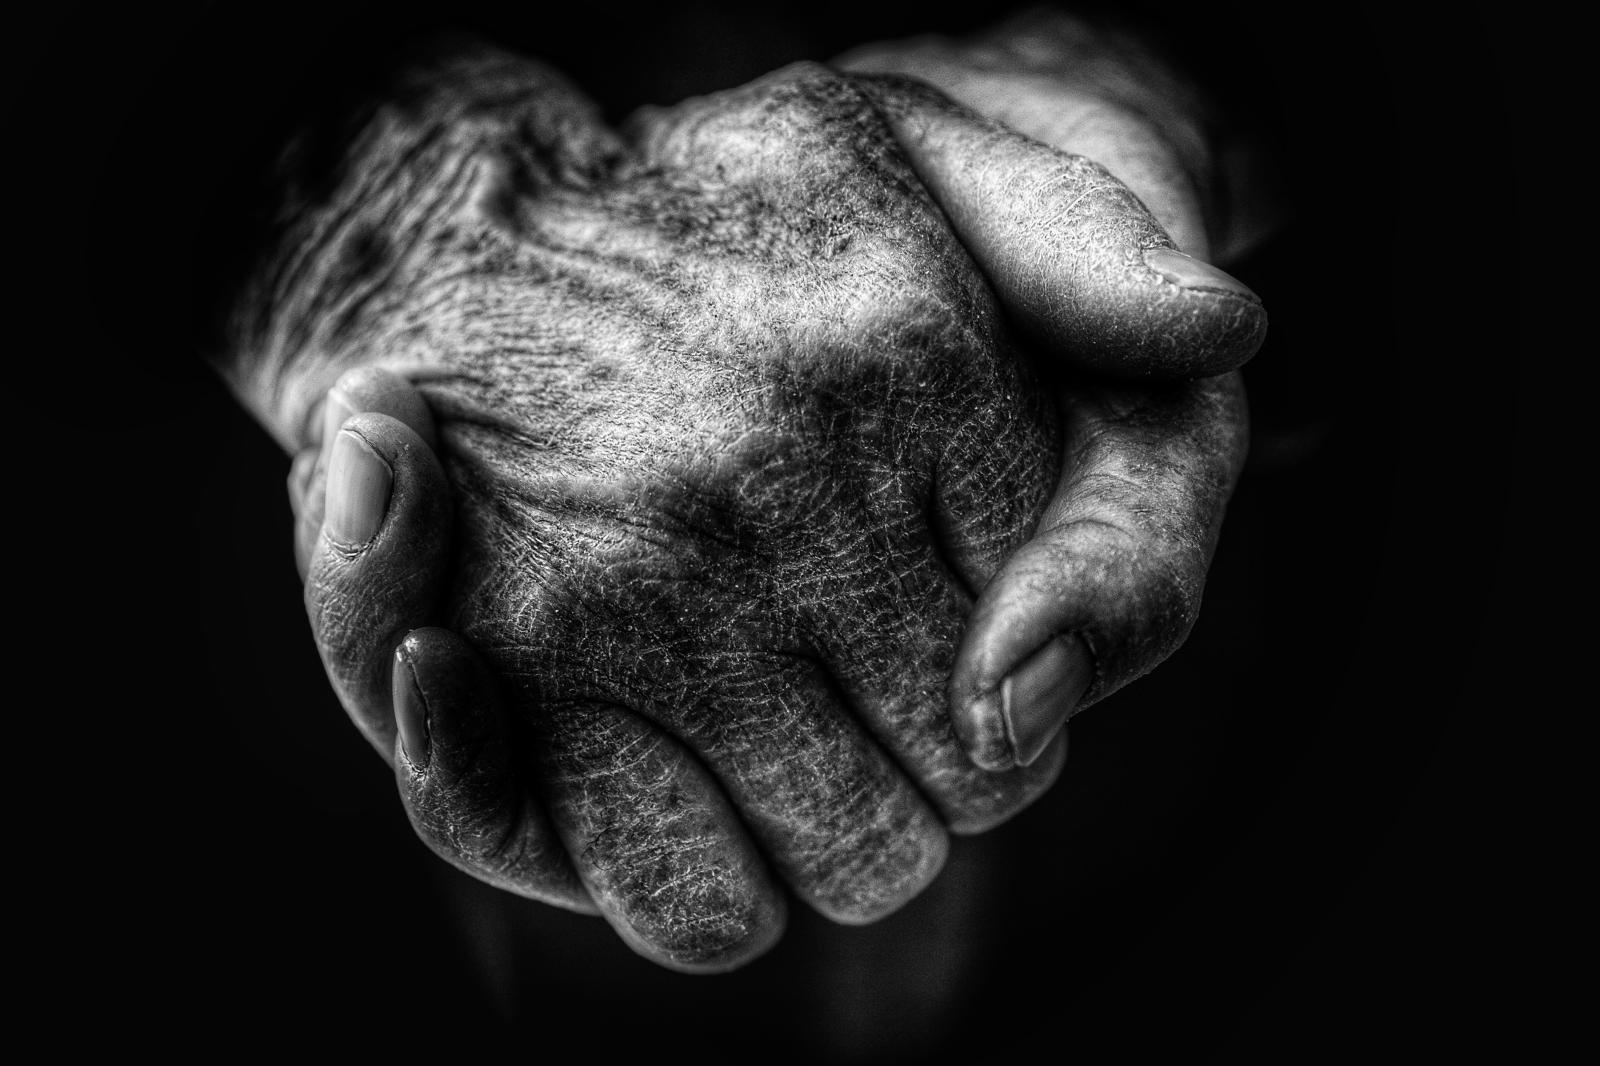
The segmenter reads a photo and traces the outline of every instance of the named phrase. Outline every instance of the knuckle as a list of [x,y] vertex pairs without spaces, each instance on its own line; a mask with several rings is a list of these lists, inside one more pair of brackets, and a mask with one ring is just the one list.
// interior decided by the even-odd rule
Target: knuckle
[[[863,95],[842,75],[820,64],[800,61],[740,87],[699,98],[673,108],[646,110],[638,120],[645,134],[646,155],[683,166],[711,166],[722,176],[761,177],[761,164],[776,159],[787,163],[804,158],[812,162],[830,161],[842,155],[836,129],[828,129],[842,119],[854,119],[869,107]],[[821,150],[821,157],[811,156],[806,150]]]

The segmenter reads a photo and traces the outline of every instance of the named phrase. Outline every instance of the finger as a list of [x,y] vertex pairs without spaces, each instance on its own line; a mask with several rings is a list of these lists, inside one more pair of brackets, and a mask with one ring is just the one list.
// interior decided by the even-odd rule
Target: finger
[[325,516],[310,562],[304,597],[314,636],[331,684],[354,722],[387,760],[394,751],[394,726],[390,700],[391,654],[403,634],[426,621],[442,586],[451,521],[447,486],[436,456],[413,430],[385,414],[359,414],[347,420],[333,438],[328,465]]
[[539,717],[541,748],[540,776],[552,816],[580,876],[603,916],[635,951],[657,963],[686,972],[718,972],[737,968],[768,950],[781,935],[786,919],[786,902],[712,777],[682,745],[631,711],[604,704],[584,703],[545,708]]
[[1000,93],[986,106],[975,106],[974,110],[1060,152],[1092,159],[1132,192],[1179,249],[1202,260],[1208,258],[1210,249],[1203,218],[1200,194],[1178,154],[1157,128],[1133,110],[1086,92],[1059,85],[1039,85],[1033,93]]
[[509,722],[490,671],[463,641],[448,630],[427,628],[412,631],[403,640],[394,655],[392,688],[397,730],[395,766],[402,802],[419,837],[441,858],[479,880],[519,895],[589,913],[596,912],[553,825],[513,758]]
[[410,381],[393,371],[372,367],[358,367],[345,372],[324,397],[320,432],[311,446],[298,452],[292,465],[290,477],[291,504],[295,513],[295,548],[297,563],[303,581],[322,525],[326,485],[327,465],[335,437],[346,420],[356,413],[374,413],[387,415],[410,427],[429,449],[436,449],[436,430],[430,409]]
[[828,667],[861,720],[935,805],[954,834],[984,832],[1008,820],[1045,793],[1059,776],[1067,757],[1064,734],[1047,754],[1029,765],[993,772],[975,765],[951,723],[946,695],[963,627],[973,605],[965,589],[937,563],[929,536],[922,530],[918,547],[910,547],[920,534],[910,524],[897,538],[906,548],[861,568],[861,573],[881,575],[879,580],[856,580],[850,589],[837,589],[811,621],[823,640]]
[[[913,387],[893,397],[887,414],[852,424],[840,419],[828,449],[829,482],[845,487],[827,510],[827,520],[800,531],[792,548],[779,554],[798,563],[791,578],[807,591],[799,601],[806,632],[854,713],[938,810],[951,831],[962,834],[984,831],[1014,816],[1048,789],[1064,765],[1065,742],[1049,758],[1011,774],[986,773],[974,765],[950,725],[946,693],[956,649],[979,589],[1037,524],[1058,476],[1060,447],[1055,406],[1017,361],[988,348],[968,346],[922,353]],[[822,546],[832,562],[826,581],[809,565],[804,542]],[[801,466],[796,495],[816,476],[814,459]],[[870,408],[870,401],[858,396],[852,402]]]
[[1032,538],[1010,557],[979,598],[958,651],[949,689],[954,726],[977,764],[997,770],[1026,764],[1057,737],[1066,718],[1152,669],[1180,645],[1194,622],[1226,502],[1242,466],[1247,434],[1244,392],[1236,374],[1165,389],[1079,388],[1064,401],[1068,456],[1061,485]]
[[[667,668],[676,683],[658,688],[680,698],[640,707],[691,747],[716,776],[762,850],[795,895],[835,922],[862,924],[881,919],[919,894],[939,873],[948,852],[948,838],[939,817],[874,740],[859,727],[825,674],[812,662],[795,656],[755,652],[731,654],[724,650],[676,660]],[[663,645],[671,642],[667,632],[658,628],[654,635]]]
[[1130,190],[1172,240],[1174,247],[1200,259],[1208,259],[1210,250],[1199,191],[1181,157],[1156,126],[1132,109],[1082,90],[1047,82],[1032,87],[1030,92],[1002,92],[980,102],[961,101],[980,113],[1060,152],[1092,159]]
[[667,967],[697,972],[731,969],[759,955],[777,941],[787,916],[785,900],[719,785],[690,749],[639,714],[616,679],[641,669],[639,648],[619,641],[617,633],[638,621],[632,603],[616,598],[623,590],[647,600],[661,590],[625,560],[627,546],[586,537],[563,552],[560,524],[528,527],[524,505],[492,463],[503,443],[474,425],[457,423],[451,473],[460,495],[463,563],[451,583],[446,615],[503,681],[513,720],[527,726],[536,763],[533,773],[546,808],[591,898],[622,939],[642,955]]
[[863,77],[919,178],[942,207],[955,231],[1021,327],[1080,369],[1122,378],[1181,380],[1233,370],[1253,356],[1266,334],[1266,315],[1258,297],[1230,275],[1181,252],[1135,195],[1096,161],[1058,151],[959,107],[927,85],[906,79]]

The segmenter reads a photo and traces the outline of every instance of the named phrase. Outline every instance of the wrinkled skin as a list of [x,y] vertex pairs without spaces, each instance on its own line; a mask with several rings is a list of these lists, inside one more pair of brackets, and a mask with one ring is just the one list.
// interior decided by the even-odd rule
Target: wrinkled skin
[[[469,639],[505,683],[476,703],[502,705],[515,744],[495,741],[490,758],[516,763],[545,806],[528,804],[514,837],[469,846],[495,854],[508,888],[579,907],[586,893],[631,944],[668,964],[693,970],[734,965],[764,948],[782,927],[783,901],[766,864],[802,899],[839,921],[871,921],[911,898],[940,868],[949,829],[974,832],[1009,817],[1051,784],[1065,755],[1062,735],[1030,766],[988,774],[969,761],[946,717],[945,687],[974,595],[1039,522],[1060,472],[1056,419],[979,270],[895,141],[887,117],[906,88],[800,65],[733,92],[637,116],[621,138],[601,127],[578,96],[536,65],[482,53],[419,76],[358,142],[332,195],[308,189],[238,317],[239,391],[291,445],[302,443],[318,414],[313,400],[348,365],[385,365],[416,381],[436,420],[438,453],[457,500],[452,586],[437,589],[434,542],[417,542],[417,580],[371,591],[441,600],[441,618]],[[343,605],[314,565],[309,593],[319,628],[337,628]],[[430,817],[424,800],[412,814],[425,838],[449,839],[458,853],[473,827]],[[328,667],[347,687],[384,686],[363,655]],[[357,717],[381,751],[395,749],[392,720]],[[395,462],[396,493],[425,490],[429,476]]]

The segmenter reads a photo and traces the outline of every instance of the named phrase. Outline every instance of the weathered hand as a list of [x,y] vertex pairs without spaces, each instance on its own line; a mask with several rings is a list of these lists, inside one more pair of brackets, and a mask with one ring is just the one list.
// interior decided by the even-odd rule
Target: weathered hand
[[[1243,463],[1249,421],[1238,371],[1220,362],[1180,368],[1170,380],[1136,387],[1070,375],[1055,388],[1068,430],[1068,459],[1045,519],[983,592],[957,657],[950,695],[955,724],[979,764],[999,769],[1033,757],[1075,713],[1153,668],[1181,644],[1195,618],[1224,505]],[[1134,36],[1051,8],[1039,7],[964,40],[930,35],[861,46],[834,61],[842,70],[916,77],[987,118],[1061,151],[1093,159],[1136,194],[1177,246],[1147,253],[1146,260],[1176,284],[1199,289],[1248,291],[1205,260],[1235,256],[1255,244],[1275,226],[1278,207],[1258,154],[1245,140],[1217,137],[1227,126],[1199,92]],[[969,247],[1007,240],[1005,214],[986,203],[958,218]],[[1081,366],[1085,361],[1074,337],[1039,353],[1043,367]],[[1112,360],[1095,368],[1111,378],[1127,376],[1139,366]],[[1174,331],[1173,343],[1193,344],[1194,333]],[[991,166],[982,153],[970,153],[970,166]],[[1083,665],[1092,655],[1097,667],[1092,685]],[[1012,201],[1024,211],[1035,201],[1021,194]]]
[[[1033,526],[1055,481],[1054,422],[1006,336],[982,276],[945,224],[948,216],[1024,326],[1096,365],[1171,374],[1240,362],[1260,339],[1259,305],[1228,287],[1182,288],[1143,262],[1164,236],[1105,172],[980,123],[912,84],[845,79],[822,68],[795,68],[744,90],[637,118],[626,146],[553,99],[547,76],[498,60],[435,77],[410,116],[393,115],[357,149],[348,188],[297,216],[240,320],[244,365],[268,370],[244,390],[289,438],[306,422],[308,391],[351,362],[385,362],[423,384],[461,504],[459,579],[450,614],[505,677],[511,713],[500,727],[482,697],[466,734],[528,731],[543,760],[537,777],[568,849],[601,909],[641,949],[677,966],[729,965],[771,940],[782,915],[745,828],[799,895],[841,920],[868,920],[905,901],[936,871],[945,843],[938,813],[957,829],[977,829],[1015,812],[1055,776],[1064,740],[1028,768],[987,775],[970,765],[945,723],[943,689],[972,596]],[[312,562],[308,596],[337,688],[380,748],[392,744],[387,675],[372,665],[387,636],[372,618],[424,618],[437,588],[438,537],[409,554],[404,581],[356,581],[360,568],[408,539],[406,500],[432,499],[428,449],[399,422],[366,414],[345,425],[328,449],[336,481],[361,468],[398,503],[364,547],[330,526]],[[432,632],[412,639],[405,653],[428,706],[422,730],[410,688],[397,685],[402,783],[414,797],[455,745],[435,703],[456,700],[435,663],[460,651]],[[1171,522],[1207,554],[1228,476],[1190,482],[1193,507]],[[518,847],[535,851],[522,890],[557,897],[560,869],[524,803]],[[1019,178],[1037,183],[1032,213],[992,211]],[[508,757],[486,778],[531,777]],[[467,691],[479,671],[452,659]],[[1135,565],[1140,543],[1115,545]],[[962,167],[980,149],[989,169]]]

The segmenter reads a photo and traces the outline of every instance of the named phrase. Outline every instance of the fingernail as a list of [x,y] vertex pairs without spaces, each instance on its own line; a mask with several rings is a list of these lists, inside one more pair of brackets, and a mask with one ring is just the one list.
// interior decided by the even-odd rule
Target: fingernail
[[1150,248],[1143,253],[1146,264],[1170,282],[1185,288],[1229,292],[1260,299],[1251,289],[1227,273],[1208,263],[1171,248]]
[[975,765],[988,772],[1004,772],[1014,768],[1015,763],[1007,729],[1003,720],[1002,699],[998,690],[981,695],[970,704],[966,717],[971,733],[968,740],[970,746],[969,755]]
[[1052,640],[1021,663],[1005,678],[1000,688],[1001,717],[1007,739],[1017,766],[1028,766],[1037,759],[1077,706],[1094,678],[1094,658],[1082,638],[1074,634]]
[[336,389],[330,389],[325,398],[324,407],[323,430],[321,440],[324,448],[328,447],[342,427],[345,421],[355,413],[353,409]]
[[354,548],[365,547],[375,535],[385,516],[391,492],[393,477],[391,469],[366,441],[353,433],[340,431],[335,438],[328,469],[325,511],[325,527],[330,538],[342,546]]
[[417,681],[414,666],[402,648],[396,649],[391,688],[401,754],[412,767],[419,770],[426,768],[430,755],[430,747],[427,706]]

